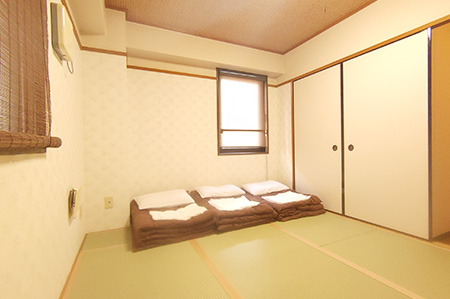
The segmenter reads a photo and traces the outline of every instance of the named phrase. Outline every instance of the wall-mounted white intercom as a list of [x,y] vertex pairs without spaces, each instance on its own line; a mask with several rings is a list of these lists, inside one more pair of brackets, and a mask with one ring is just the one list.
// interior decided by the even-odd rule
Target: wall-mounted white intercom
[[69,65],[72,61],[68,52],[65,46],[64,34],[65,18],[65,10],[62,4],[56,3],[50,3],[51,17],[51,28],[52,46],[55,53],[60,62],[66,61],[68,67],[71,74],[73,71],[73,64],[71,69]]

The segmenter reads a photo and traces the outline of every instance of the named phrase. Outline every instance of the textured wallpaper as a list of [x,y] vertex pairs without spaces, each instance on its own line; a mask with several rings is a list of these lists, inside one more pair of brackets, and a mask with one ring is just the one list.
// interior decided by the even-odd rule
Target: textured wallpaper
[[[217,156],[216,119],[216,84],[214,80],[126,69],[125,58],[95,53],[83,52],[83,61],[91,67],[86,68],[83,77],[84,123],[86,172],[86,219],[89,232],[126,226],[129,218],[129,202],[133,196],[153,192],[177,188],[191,189],[199,185],[216,185],[231,183],[239,185],[248,182],[264,180],[269,178],[278,179],[283,168],[278,159],[282,156],[277,153],[285,145],[279,140],[280,132],[284,131],[284,120],[279,120],[278,116],[285,105],[277,102],[278,93],[276,89],[270,87],[270,155]],[[107,210],[103,209],[105,196],[114,196],[114,208]]]
[[[2,239],[0,250],[0,268],[1,296],[7,298],[58,298],[86,231],[96,231],[128,226],[130,200],[135,195],[177,188],[191,189],[199,185],[240,184],[274,178],[290,185],[289,153],[290,115],[290,88],[269,88],[269,105],[270,155],[218,156],[216,130],[216,86],[214,80],[126,69],[126,57],[80,51],[70,30],[66,45],[74,62],[75,74],[70,74],[55,58],[50,47],[49,60],[53,120],[52,135],[60,137],[63,143],[61,148],[48,150],[46,154],[0,156],[0,231]],[[80,186],[81,218],[69,219],[67,213],[67,200],[69,189]],[[104,199],[107,195],[114,197],[114,209],[104,210]]]
[[277,99],[278,109],[274,116],[278,124],[277,139],[276,143],[278,147],[276,152],[277,156],[276,163],[278,163],[278,180],[292,187],[292,138],[291,133],[292,129],[291,122],[291,84],[286,84],[277,88]]
[[48,149],[46,154],[0,156],[0,234],[1,238],[0,255],[0,298],[58,298],[65,282],[84,235],[84,229],[79,219],[69,220],[67,210],[68,193],[70,188],[84,185],[83,139],[81,89],[81,67],[80,52],[73,37],[69,35],[67,46],[74,61],[75,72],[72,76],[61,66],[54,56],[50,46],[49,63],[53,122],[52,123],[52,135],[62,138],[62,147],[55,149]]

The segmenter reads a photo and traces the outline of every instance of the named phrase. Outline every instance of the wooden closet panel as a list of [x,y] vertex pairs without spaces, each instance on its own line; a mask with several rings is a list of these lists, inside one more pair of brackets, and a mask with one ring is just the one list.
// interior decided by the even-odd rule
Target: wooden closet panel
[[[427,239],[429,234],[428,216],[429,212],[428,187],[428,33],[424,31],[343,63],[344,100],[345,188],[345,214],[350,216]],[[347,150],[349,145],[355,146],[353,151]]]
[[[326,209],[342,214],[341,161],[341,148],[340,75],[340,66],[338,65],[294,82],[294,102],[295,174],[296,191],[315,194],[321,198]],[[337,150],[333,150],[333,145],[337,145]]]
[[432,105],[432,168],[432,238],[450,231],[450,218],[449,214],[450,210],[450,23],[432,29],[431,57],[432,61],[431,67]]

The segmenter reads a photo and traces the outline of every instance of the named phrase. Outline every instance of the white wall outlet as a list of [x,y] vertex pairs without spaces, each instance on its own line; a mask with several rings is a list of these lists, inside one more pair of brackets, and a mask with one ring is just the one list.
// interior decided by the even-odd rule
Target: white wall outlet
[[105,209],[112,209],[113,207],[113,197],[105,197],[104,200]]

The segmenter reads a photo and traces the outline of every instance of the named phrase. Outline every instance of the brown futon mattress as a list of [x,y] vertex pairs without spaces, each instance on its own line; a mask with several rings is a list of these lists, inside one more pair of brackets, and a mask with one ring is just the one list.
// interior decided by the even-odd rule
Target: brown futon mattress
[[257,196],[249,194],[248,198],[263,203],[270,205],[277,213],[276,220],[281,221],[286,221],[303,217],[319,215],[325,213],[325,211],[320,199],[314,195],[306,194],[311,196],[309,199],[300,201],[281,204],[271,202],[266,200],[261,197],[264,196],[269,196],[278,194],[290,191],[299,193],[293,190],[284,190],[281,191],[264,194]]
[[[202,198],[196,190],[188,193],[193,197],[197,204],[204,207],[213,212],[216,226],[216,232],[219,233],[230,231],[243,228],[267,223],[275,221],[275,217],[276,213],[271,206],[265,203],[261,203],[256,206],[233,211],[224,211],[216,209],[216,208],[208,203],[209,198]],[[250,200],[253,200],[246,194],[245,196]],[[240,197],[241,195],[237,196],[230,196],[233,197]]]
[[[130,204],[130,220],[132,237],[133,249],[134,251],[182,241],[200,237],[215,233],[214,214],[209,210],[208,210],[201,214],[193,217],[187,220],[153,220],[149,213],[150,209],[139,210],[138,206],[135,200],[132,200]],[[162,209],[164,210],[173,210],[181,207],[175,207],[173,208]]]

